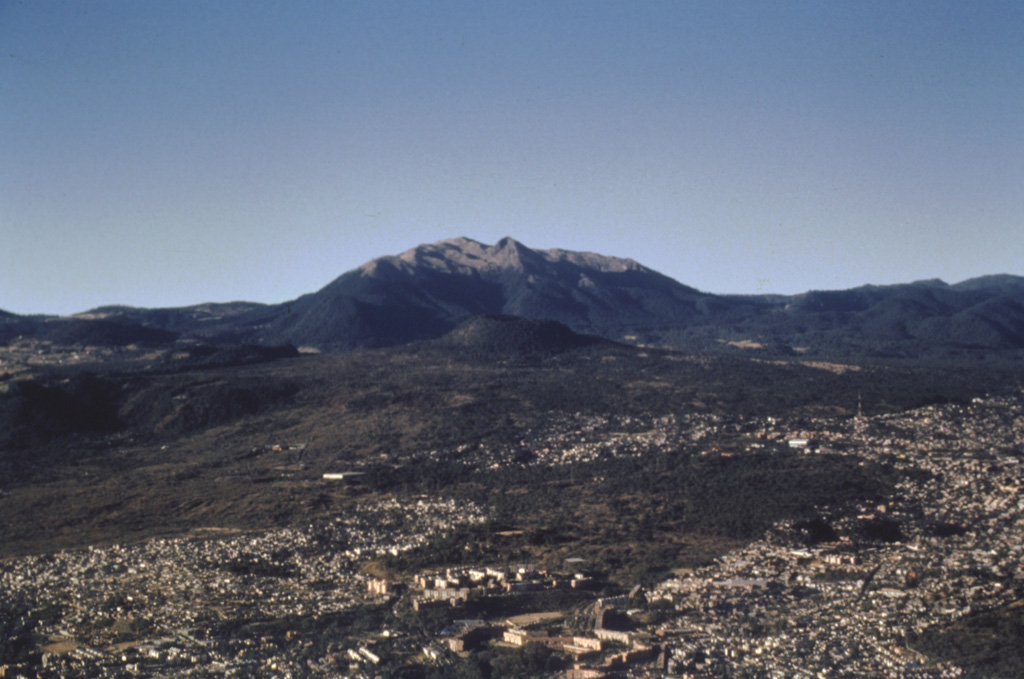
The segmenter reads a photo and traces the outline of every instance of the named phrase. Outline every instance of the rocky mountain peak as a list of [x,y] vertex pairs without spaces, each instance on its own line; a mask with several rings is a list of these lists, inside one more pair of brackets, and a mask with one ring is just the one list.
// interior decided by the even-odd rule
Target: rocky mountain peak
[[[318,291],[280,305],[230,304],[156,310],[109,307],[93,310],[88,321],[103,319],[226,341],[342,349],[378,347],[437,339],[471,317],[510,315],[530,319],[555,321],[578,333],[648,345],[716,351],[728,347],[764,347],[769,339],[784,350],[834,355],[920,356],[925,352],[955,357],[963,353],[1024,352],[1024,278],[1011,275],[985,276],[949,285],[937,279],[897,285],[867,285],[848,290],[814,291],[792,296],[726,296],[703,293],[629,259],[582,251],[532,249],[508,236],[490,246],[463,236],[417,246],[400,254],[381,257],[343,274]],[[31,334],[49,337],[54,325],[0,313],[0,340]],[[487,328],[524,328],[491,320]]]

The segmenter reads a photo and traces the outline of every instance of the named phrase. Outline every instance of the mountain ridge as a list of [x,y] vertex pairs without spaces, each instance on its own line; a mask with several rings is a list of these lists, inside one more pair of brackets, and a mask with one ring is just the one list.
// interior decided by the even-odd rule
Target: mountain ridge
[[[890,285],[865,285],[844,290],[812,290],[795,295],[715,295],[690,287],[628,258],[560,249],[534,250],[508,236],[491,246],[463,236],[417,246],[398,254],[379,257],[342,274],[318,290],[280,304],[231,302],[162,309],[104,306],[69,318],[127,324],[215,342],[307,346],[325,350],[377,348],[438,339],[475,316],[514,316],[555,321],[578,333],[623,342],[686,350],[719,350],[739,346],[818,355],[880,356],[961,355],[974,352],[1024,351],[1024,277],[1002,274],[981,276],[950,284],[937,278]],[[30,317],[0,314],[0,338],[32,333]]]

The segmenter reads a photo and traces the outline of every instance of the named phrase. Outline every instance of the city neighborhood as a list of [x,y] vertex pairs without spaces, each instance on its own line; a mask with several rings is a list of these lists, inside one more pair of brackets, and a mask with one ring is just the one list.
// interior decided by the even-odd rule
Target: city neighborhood
[[[464,449],[462,457],[478,467],[503,464],[570,465],[607,456],[657,455],[686,440],[708,456],[758,455],[764,445],[780,444],[799,455],[840,456],[888,466],[901,481],[886,501],[857,507],[822,507],[815,525],[779,521],[760,538],[700,569],[681,569],[651,588],[626,587],[576,562],[555,573],[529,564],[470,563],[400,577],[378,576],[365,569],[367,561],[407,553],[462,526],[486,523],[482,508],[440,497],[380,500],[330,522],[252,534],[204,534],[10,559],[0,563],[0,592],[39,613],[35,633],[42,647],[37,666],[0,666],[0,677],[165,676],[368,677],[401,676],[404,667],[451,668],[474,649],[542,646],[562,659],[556,675],[581,679],[603,677],[958,677],[963,670],[914,648],[913,640],[931,627],[1015,602],[1024,578],[1024,468],[1024,396],[927,406],[898,414],[836,418],[803,418],[798,425],[770,417],[739,422],[712,415],[651,420],[625,434],[623,423],[592,417],[555,420],[547,430],[523,434],[532,454],[525,460],[517,447]],[[324,645],[303,620],[348,626],[347,642]],[[723,434],[743,432],[726,451]],[[424,456],[442,456],[451,451],[425,451]]]

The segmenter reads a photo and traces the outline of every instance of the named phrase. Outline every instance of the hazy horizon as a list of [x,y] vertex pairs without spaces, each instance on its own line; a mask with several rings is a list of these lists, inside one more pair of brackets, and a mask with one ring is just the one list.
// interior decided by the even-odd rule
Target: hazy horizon
[[1024,5],[1006,2],[809,3],[623,2],[415,3],[401,2],[183,2],[168,3],[115,1],[7,3],[0,7],[0,238],[0,309],[18,313],[70,314],[105,305],[170,307],[236,300],[277,303],[310,293],[371,259],[459,235],[490,244],[508,235],[535,249],[561,248],[631,258],[688,286],[719,294],[782,294],[939,278],[951,283],[988,274],[1024,274]]

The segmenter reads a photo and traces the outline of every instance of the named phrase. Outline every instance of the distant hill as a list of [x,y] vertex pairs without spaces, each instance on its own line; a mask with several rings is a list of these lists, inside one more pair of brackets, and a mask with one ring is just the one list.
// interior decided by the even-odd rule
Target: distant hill
[[811,292],[795,296],[784,305],[783,312],[760,319],[763,332],[784,336],[794,344],[803,343],[819,352],[829,349],[855,354],[914,356],[929,354],[961,355],[966,352],[1017,350],[1024,346],[1024,280],[1006,276],[972,280],[953,286],[940,281],[925,281],[893,286],[866,286],[845,291]]
[[560,250],[535,251],[508,237],[491,247],[463,237],[417,247],[400,255],[376,259],[341,276],[316,293],[297,299],[256,336],[261,342],[305,344],[334,349],[388,346],[439,337],[470,317],[482,315],[509,315],[557,321],[577,332],[621,339],[639,327],[674,327],[692,322],[719,308],[730,308],[743,304],[699,292],[628,259]]
[[[807,292],[799,295],[713,295],[691,288],[630,259],[557,249],[534,250],[508,237],[491,246],[467,238],[456,238],[419,246],[396,256],[382,256],[342,275],[318,291],[283,304],[269,305],[239,302],[168,309],[101,307],[78,318],[154,329],[215,343],[308,346],[330,351],[385,347],[438,339],[468,319],[481,316],[509,316],[556,321],[576,333],[635,344],[687,350],[837,357],[943,357],[1017,355],[1024,350],[1024,278],[1010,275],[985,276],[951,285],[936,279],[886,286],[868,285],[848,290]],[[13,330],[25,317],[0,317],[0,341],[24,330]]]
[[1003,274],[1001,275],[989,275],[970,279],[951,286],[957,290],[970,291],[983,291],[996,292],[1006,295],[1019,295],[1024,293],[1024,277]]
[[607,340],[574,332],[564,325],[555,321],[530,319],[512,316],[487,315],[474,317],[462,323],[437,341],[438,346],[458,351],[460,355],[485,360],[515,360],[541,358],[599,344],[610,344]]
[[157,346],[172,343],[179,334],[166,329],[119,319],[111,320],[88,318],[65,318],[6,315],[0,317],[0,342],[7,344],[21,336],[65,346],[94,346],[115,347],[131,345]]
[[207,303],[187,307],[150,309],[121,306],[109,306],[93,309],[75,317],[90,319],[132,323],[171,330],[177,334],[217,338],[226,343],[241,343],[256,332],[257,328],[277,316],[278,312],[275,306],[246,302],[230,302],[226,303]]

